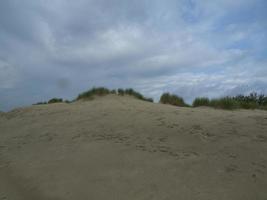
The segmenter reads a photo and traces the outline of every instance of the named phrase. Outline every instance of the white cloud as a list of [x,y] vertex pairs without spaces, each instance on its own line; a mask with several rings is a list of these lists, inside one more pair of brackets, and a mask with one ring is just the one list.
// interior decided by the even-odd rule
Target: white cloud
[[[0,95],[4,88],[12,88],[20,90],[21,82],[16,82],[21,79],[25,85],[32,85],[36,87],[24,87],[28,93],[36,92],[40,96],[57,91],[56,83],[62,78],[66,77],[73,84],[71,88],[77,91],[64,90],[66,96],[92,86],[103,85],[113,87],[134,87],[157,98],[164,90],[178,93],[189,100],[195,96],[216,96],[226,94],[247,84],[251,88],[259,89],[265,85],[266,71],[266,61],[258,62],[258,56],[264,57],[266,38],[266,23],[257,20],[257,14],[254,20],[248,20],[234,14],[240,13],[254,12],[261,0],[242,0],[234,1],[226,0],[211,1],[177,1],[173,0],[165,2],[159,0],[155,1],[95,0],[90,1],[82,0],[75,1],[57,0],[52,3],[45,0],[40,2],[30,0],[25,3],[13,0],[0,2],[0,59],[8,61],[0,63]],[[11,8],[14,12],[8,13]],[[45,94],[40,92],[46,90]]]

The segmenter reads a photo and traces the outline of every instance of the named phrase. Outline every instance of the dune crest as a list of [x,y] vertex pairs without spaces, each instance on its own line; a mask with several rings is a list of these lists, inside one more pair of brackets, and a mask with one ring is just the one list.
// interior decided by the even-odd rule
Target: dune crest
[[79,101],[68,104],[63,103],[44,105],[38,105],[14,110],[4,114],[0,112],[0,199],[34,199],[62,200],[83,199],[160,199],[197,199],[201,200],[214,199],[243,199],[267,199],[267,171],[267,112],[258,110],[243,110],[229,111],[206,108],[196,108],[178,107],[141,101],[129,96],[108,95],[104,97],[98,97],[91,101]]

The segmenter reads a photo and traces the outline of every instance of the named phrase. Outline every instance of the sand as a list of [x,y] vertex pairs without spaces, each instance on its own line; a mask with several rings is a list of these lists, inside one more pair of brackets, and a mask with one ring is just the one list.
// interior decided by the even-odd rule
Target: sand
[[100,97],[92,101],[82,101],[69,104],[62,103],[47,105],[39,105],[14,110],[0,115],[0,200],[7,200],[108,200],[144,200],[148,199],[159,200],[216,200],[267,200],[267,112],[256,110],[241,110],[229,111],[206,108],[183,108],[146,102],[128,97],[110,95],[105,97]]

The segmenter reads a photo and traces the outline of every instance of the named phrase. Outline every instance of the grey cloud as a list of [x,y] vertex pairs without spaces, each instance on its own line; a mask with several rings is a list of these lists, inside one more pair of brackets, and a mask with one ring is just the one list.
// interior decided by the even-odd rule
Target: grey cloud
[[[258,63],[254,52],[262,52],[263,46],[257,45],[267,40],[263,37],[258,37],[257,44],[253,37],[256,33],[267,33],[258,25],[251,25],[248,31],[245,25],[236,24],[226,26],[218,24],[227,16],[228,12],[236,11],[240,6],[241,1],[217,1],[207,1],[203,2],[182,0],[181,1],[171,0],[164,2],[160,0],[153,1],[149,0],[139,1],[111,0],[107,1],[101,0],[79,0],[75,1],[57,0],[53,1],[41,0],[36,1],[32,0],[24,2],[18,0],[0,1],[0,100],[5,110],[21,105],[25,105],[38,101],[42,101],[54,96],[60,96],[73,99],[77,93],[93,86],[124,87],[133,87],[153,97],[157,98],[164,90],[179,93],[189,101],[195,96],[213,96],[233,93],[243,85],[250,84],[252,89],[265,87],[266,62]],[[239,47],[236,42],[245,40],[249,41],[253,50]],[[253,1],[244,0],[241,8],[251,6]],[[240,72],[245,74],[239,77]]]

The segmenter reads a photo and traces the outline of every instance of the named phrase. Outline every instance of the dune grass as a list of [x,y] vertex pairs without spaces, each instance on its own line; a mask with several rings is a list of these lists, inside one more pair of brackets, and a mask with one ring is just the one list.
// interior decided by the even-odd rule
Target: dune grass
[[46,102],[38,102],[36,103],[32,104],[34,105],[43,105],[48,103]]
[[53,98],[49,100],[48,103],[48,104],[57,103],[62,103],[63,101],[63,99],[61,98]]
[[87,99],[92,99],[94,95],[95,96],[103,96],[109,94],[110,94],[110,90],[104,87],[99,87],[97,88],[93,87],[93,88],[89,90],[78,95],[78,98],[77,96],[76,100]]
[[210,100],[209,106],[212,107],[217,108],[230,110],[239,108],[239,105],[237,101],[236,101],[230,97],[222,97],[224,98],[219,98]]
[[257,93],[251,93],[251,94],[244,96],[246,95],[239,95],[232,97],[228,97],[230,96],[220,98],[212,99],[211,100],[207,98],[196,98],[193,103],[194,108],[195,107],[202,106],[209,106],[215,108],[226,109],[230,110],[235,109],[262,109],[267,110],[267,96],[266,96],[262,94],[258,95]]
[[121,95],[127,95],[132,96],[136,98],[144,101],[153,102],[153,100],[154,99],[145,97],[140,93],[131,88],[128,88],[124,90],[122,89],[118,89],[118,94]]
[[167,93],[163,93],[160,98],[160,103],[164,104],[168,104],[176,106],[184,107],[188,107],[189,105],[184,102],[183,98],[178,96],[174,94]]
[[114,90],[109,90],[108,88],[102,87],[94,87],[89,90],[81,93],[73,100],[71,101],[67,100],[63,101],[63,99],[59,98],[53,98],[51,99],[47,102],[38,102],[32,105],[41,105],[46,104],[57,103],[61,102],[70,103],[74,102],[78,100],[91,100],[96,96],[104,96],[109,94],[122,95],[120,96],[127,95],[132,96],[137,99],[149,102],[153,102],[153,100],[152,98],[148,98],[144,96],[140,93],[131,88],[124,89],[120,88],[118,90],[112,89]]
[[193,107],[204,106],[209,106],[210,102],[209,98],[205,97],[200,97],[196,98],[193,102]]
[[[46,102],[46,101],[34,103],[33,105],[42,105],[49,104],[58,103],[62,103],[63,101],[63,99],[61,98],[54,98],[50,99],[50,100]],[[68,100],[67,100],[63,102],[68,102]]]
[[89,90],[78,95],[79,96],[75,99],[77,100],[86,99],[93,99],[93,96],[102,96],[110,94],[117,94],[123,96],[123,95],[127,95],[132,96],[138,99],[150,102],[153,102],[153,100],[154,99],[145,97],[140,93],[131,88],[124,89],[120,88],[117,90],[110,90],[104,87],[100,87],[96,88],[93,88]]
[[[260,94],[260,95],[254,92],[247,95],[228,96],[219,98],[216,98],[210,99],[206,97],[198,97],[193,101],[192,106],[193,107],[206,106],[221,109],[231,110],[238,109],[258,109],[267,110],[267,96]],[[167,104],[184,107],[188,107],[189,105],[185,103],[185,102],[182,97],[173,94],[167,93],[163,93],[160,98],[160,103]]]
[[[257,93],[252,93],[248,95],[239,95],[231,97],[229,96],[218,98],[210,99],[206,97],[196,97],[192,104],[193,107],[206,106],[215,108],[231,110],[236,109],[260,109],[267,110],[267,96],[262,94],[258,95]],[[93,87],[93,88],[78,95],[77,98],[71,101],[67,100],[63,101],[63,99],[59,98],[53,98],[46,102],[39,102],[32,105],[38,105],[56,103],[64,102],[67,103],[71,103],[78,100],[90,100],[94,98],[94,96],[104,96],[110,94],[121,95],[119,96],[127,95],[132,96],[140,100],[151,102],[153,102],[153,98],[148,98],[144,96],[140,93],[131,88],[123,89],[122,88],[110,90],[104,87]],[[185,107],[191,107],[184,100],[182,97],[177,95],[166,92],[161,95],[159,102],[163,104],[168,104],[176,106]]]

